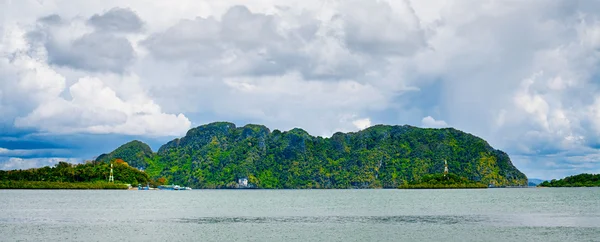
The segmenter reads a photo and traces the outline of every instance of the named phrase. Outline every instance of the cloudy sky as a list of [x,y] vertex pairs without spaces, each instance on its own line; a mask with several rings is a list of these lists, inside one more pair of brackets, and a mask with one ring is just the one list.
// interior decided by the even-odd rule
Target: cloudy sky
[[531,178],[558,178],[583,172],[600,173],[600,1],[555,0],[503,1],[473,0],[407,0],[403,1],[347,0],[203,0],[160,1],[156,0],[0,0],[0,169],[13,169],[51,165],[60,160],[79,162],[109,151],[132,139],[139,139],[148,143],[156,150],[162,143],[184,134],[189,128],[215,121],[230,121],[240,125],[255,123],[282,130],[300,127],[315,135],[328,136],[337,131],[356,131],[375,124],[407,124],[423,127],[454,127],[486,139],[491,145],[508,153],[516,166]]

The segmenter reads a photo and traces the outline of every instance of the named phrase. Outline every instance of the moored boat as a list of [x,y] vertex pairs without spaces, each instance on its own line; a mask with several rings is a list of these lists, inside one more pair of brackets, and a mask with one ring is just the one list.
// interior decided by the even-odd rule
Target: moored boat
[[185,187],[177,185],[162,185],[157,187],[159,188],[157,189],[162,190],[193,190],[189,187]]

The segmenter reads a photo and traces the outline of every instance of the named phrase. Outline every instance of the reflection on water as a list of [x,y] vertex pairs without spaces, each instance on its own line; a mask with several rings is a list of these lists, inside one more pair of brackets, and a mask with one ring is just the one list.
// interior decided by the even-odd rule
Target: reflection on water
[[181,192],[165,191],[126,191],[0,190],[0,241],[345,241],[599,241],[600,229],[600,188],[559,188],[553,189],[399,190],[198,190]]
[[473,216],[293,216],[289,217],[216,217],[186,218],[177,219],[176,221],[182,223],[212,224],[225,223],[227,224],[240,223],[315,223],[319,224],[324,223],[331,223],[335,224],[352,223],[385,224],[407,224],[405,223],[441,224],[476,223],[484,221],[484,218]]

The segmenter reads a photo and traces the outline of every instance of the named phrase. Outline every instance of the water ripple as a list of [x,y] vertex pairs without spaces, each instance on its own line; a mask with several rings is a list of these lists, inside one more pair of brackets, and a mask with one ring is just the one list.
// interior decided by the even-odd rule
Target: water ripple
[[477,223],[488,220],[482,217],[472,216],[444,216],[437,215],[433,216],[300,216],[278,217],[212,217],[184,218],[176,219],[176,222],[184,223],[207,224],[238,223],[333,223],[337,224],[342,223],[358,223],[381,224],[404,224],[408,223],[425,224],[456,224]]

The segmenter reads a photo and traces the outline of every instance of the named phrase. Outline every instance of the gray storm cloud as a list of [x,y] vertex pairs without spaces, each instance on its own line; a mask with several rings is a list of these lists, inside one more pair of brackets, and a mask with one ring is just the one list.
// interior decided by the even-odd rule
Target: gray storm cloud
[[[600,100],[598,78],[600,39],[600,3],[593,1],[537,1],[519,2],[501,1],[447,1],[438,4],[434,1],[264,1],[224,1],[214,2],[181,1],[183,8],[161,2],[130,1],[127,7],[109,2],[89,6],[73,0],[73,8],[55,9],[42,4],[48,11],[35,12],[25,1],[11,5],[6,18],[1,19],[0,109],[9,116],[1,119],[12,128],[40,129],[50,133],[61,131],[91,132],[172,134],[183,131],[178,126],[191,126],[218,120],[261,123],[280,129],[301,127],[316,135],[330,135],[336,131],[352,131],[376,123],[417,125],[431,127],[451,126],[481,136],[513,157],[514,163],[531,177],[577,173],[584,170],[600,172],[600,165],[595,159],[600,138]],[[68,113],[80,118],[73,121],[58,118]],[[164,129],[153,120],[157,118],[171,127]]]

